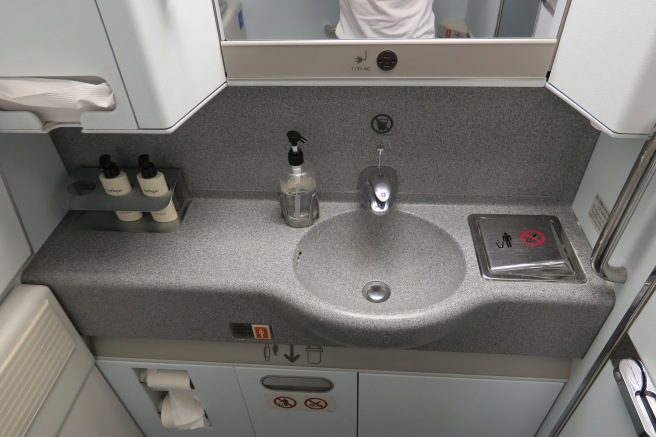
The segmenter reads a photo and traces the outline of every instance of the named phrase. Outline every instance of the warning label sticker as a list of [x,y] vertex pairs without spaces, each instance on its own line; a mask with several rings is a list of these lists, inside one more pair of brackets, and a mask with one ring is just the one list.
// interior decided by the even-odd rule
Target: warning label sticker
[[290,397],[286,396],[279,396],[279,397],[274,398],[273,403],[276,407],[286,409],[290,409],[296,407],[297,403],[298,402],[294,399]]
[[327,401],[321,398],[309,398],[304,401],[304,405],[308,408],[314,410],[322,410],[327,408]]
[[265,401],[269,409],[281,411],[285,410],[292,411],[297,411],[332,412],[336,411],[336,404],[334,396],[327,396],[315,394],[300,394],[287,392],[285,393],[273,394],[265,393]]
[[610,212],[608,207],[599,194],[596,194],[589,211],[588,216],[591,222],[594,226],[597,231],[600,232],[606,224],[608,220]]

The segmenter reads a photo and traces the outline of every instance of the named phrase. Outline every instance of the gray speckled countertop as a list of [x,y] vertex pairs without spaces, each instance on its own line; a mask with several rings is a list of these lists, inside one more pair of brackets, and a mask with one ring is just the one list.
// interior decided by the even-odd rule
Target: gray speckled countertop
[[[356,310],[347,296],[342,304],[317,297],[303,288],[293,268],[296,247],[303,236],[313,228],[296,229],[285,226],[276,200],[195,198],[177,232],[162,234],[140,234],[78,230],[75,225],[76,213],[69,214],[32,261],[23,276],[23,282],[49,285],[81,333],[90,336],[152,338],[186,340],[235,341],[228,330],[230,321],[271,324],[276,342],[287,344],[353,345],[364,347],[406,347],[411,344],[420,349],[562,357],[582,357],[614,305],[613,291],[589,269],[590,248],[569,207],[489,204],[396,204],[398,210],[424,219],[446,231],[458,244],[465,258],[465,278],[456,292],[442,301],[412,310],[411,314],[398,314],[381,304],[368,304],[360,294],[357,298],[368,311]],[[477,214],[547,214],[559,217],[588,278],[585,284],[491,281],[481,278],[466,216]],[[360,208],[355,203],[323,202],[318,226],[330,218]]]

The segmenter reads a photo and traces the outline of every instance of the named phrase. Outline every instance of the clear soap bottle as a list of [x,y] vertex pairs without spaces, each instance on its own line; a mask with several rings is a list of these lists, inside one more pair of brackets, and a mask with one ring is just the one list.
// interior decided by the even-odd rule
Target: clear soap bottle
[[282,215],[289,226],[298,228],[310,226],[319,216],[319,208],[316,187],[316,174],[313,165],[304,159],[302,150],[298,146],[298,142],[306,143],[306,139],[297,131],[289,131],[287,135],[291,145],[288,155],[288,164],[284,168],[280,180],[280,195]]

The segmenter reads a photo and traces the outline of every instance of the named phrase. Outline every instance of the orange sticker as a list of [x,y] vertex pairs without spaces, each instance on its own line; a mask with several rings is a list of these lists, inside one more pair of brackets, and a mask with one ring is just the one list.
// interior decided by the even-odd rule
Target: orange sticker
[[256,339],[265,339],[267,340],[272,339],[271,330],[269,325],[257,325],[253,324],[251,325],[255,340]]

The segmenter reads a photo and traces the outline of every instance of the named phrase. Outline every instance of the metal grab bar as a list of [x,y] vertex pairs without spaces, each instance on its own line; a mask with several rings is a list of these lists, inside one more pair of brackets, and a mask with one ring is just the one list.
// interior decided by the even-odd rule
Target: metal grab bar
[[591,261],[592,268],[597,275],[611,282],[622,283],[626,282],[627,276],[626,268],[619,266],[609,266],[609,260],[615,249],[645,190],[656,170],[656,132],[652,137],[645,143],[627,179],[592,252]]

